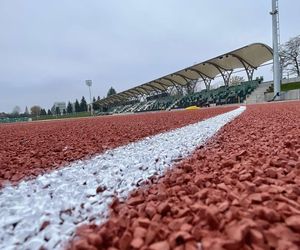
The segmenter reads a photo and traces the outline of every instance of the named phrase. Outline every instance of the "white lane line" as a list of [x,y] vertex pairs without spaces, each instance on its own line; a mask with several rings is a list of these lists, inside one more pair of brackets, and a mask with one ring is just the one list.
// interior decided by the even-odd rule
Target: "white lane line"
[[[131,191],[135,189],[137,183],[156,174],[160,175],[178,159],[185,157],[191,153],[200,145],[215,134],[220,128],[243,112],[246,107],[241,107],[230,112],[178,129],[146,138],[140,141],[105,152],[88,160],[76,162],[62,169],[38,177],[34,180],[21,182],[17,187],[8,186],[0,191],[0,249],[38,249],[42,246],[47,249],[62,249],[65,243],[72,237],[77,226],[84,223],[92,221],[99,224],[104,222],[108,215],[108,207],[114,195],[120,198],[126,198]],[[107,189],[97,195],[96,190],[100,186]],[[42,225],[47,222],[48,226],[41,230]]]

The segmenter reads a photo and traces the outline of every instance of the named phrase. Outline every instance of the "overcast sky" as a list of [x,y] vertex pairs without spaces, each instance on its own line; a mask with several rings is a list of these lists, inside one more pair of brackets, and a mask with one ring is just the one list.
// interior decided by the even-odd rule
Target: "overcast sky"
[[[254,42],[261,42],[271,45],[271,0],[253,0],[249,1],[231,0],[120,0],[103,1],[99,0],[0,0],[0,111],[11,112],[14,106],[19,105],[24,112],[25,106],[39,105],[47,109],[56,101],[72,101],[83,96],[88,97],[88,89],[85,85],[85,79],[93,79],[92,92],[94,96],[105,96],[110,86],[114,87],[118,92],[202,61]],[[299,26],[300,22],[300,0],[280,0],[281,42],[300,34]],[[271,76],[269,68],[256,74],[265,74],[267,78]]]

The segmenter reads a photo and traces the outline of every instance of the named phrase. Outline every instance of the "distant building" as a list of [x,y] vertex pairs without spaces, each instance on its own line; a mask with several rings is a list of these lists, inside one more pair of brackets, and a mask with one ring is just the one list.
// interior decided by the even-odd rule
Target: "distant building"
[[70,104],[72,105],[72,112],[75,113],[75,102]]
[[1,114],[0,112],[0,117],[7,117],[7,114],[3,112]]
[[55,102],[52,107],[51,110],[52,114],[56,114],[56,111],[58,107],[59,109],[61,114],[65,113],[64,112],[64,109],[66,113],[66,103],[64,102]]

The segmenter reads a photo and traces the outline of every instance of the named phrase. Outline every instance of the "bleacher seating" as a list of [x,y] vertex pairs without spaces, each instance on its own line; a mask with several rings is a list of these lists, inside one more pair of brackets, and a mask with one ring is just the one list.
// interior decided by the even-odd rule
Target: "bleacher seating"
[[150,102],[149,103],[148,105],[145,105],[144,109],[140,110],[141,111],[154,111],[165,110],[175,102],[178,97],[176,96],[171,96],[169,95],[162,98],[157,99]]
[[222,86],[216,89],[206,90],[183,96],[174,96],[167,93],[163,93],[150,96],[146,97],[143,101],[134,100],[123,103],[117,106],[109,107],[107,111],[108,114],[129,113],[166,110],[175,109],[185,108],[190,106],[194,106],[203,107],[210,106],[211,104],[220,105],[238,103],[243,103],[248,95],[256,88],[263,79],[262,78],[251,81],[245,82],[240,84],[227,87],[226,86]]
[[128,101],[125,103],[124,103],[117,105],[108,107],[106,111],[105,112],[109,114],[115,114],[122,113],[131,112],[130,109],[134,106],[139,104],[140,102],[136,100],[131,100],[133,101]]
[[222,86],[216,89],[212,89],[208,91],[204,90],[188,95],[184,96],[173,108],[185,108],[189,106],[197,106],[201,107],[208,106],[211,104],[222,105],[227,104],[238,103],[242,103],[251,92],[257,87],[261,80],[254,80],[252,81],[244,82],[238,85],[231,86],[227,87],[226,86]]

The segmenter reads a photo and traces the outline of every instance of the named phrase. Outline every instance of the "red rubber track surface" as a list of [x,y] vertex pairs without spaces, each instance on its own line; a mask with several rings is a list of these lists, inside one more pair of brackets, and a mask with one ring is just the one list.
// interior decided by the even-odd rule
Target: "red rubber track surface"
[[209,142],[205,147],[198,150],[188,159],[166,173],[164,177],[157,179],[153,178],[148,186],[138,189],[124,202],[115,200],[111,207],[111,215],[107,223],[101,226],[90,225],[79,229],[77,239],[68,247],[72,249],[119,249],[123,250],[138,249],[166,250],[171,249],[184,250],[197,250],[197,243],[201,242],[203,248],[212,250],[225,249],[299,249],[300,243],[300,102],[283,103],[248,106],[246,111],[238,118],[224,127],[217,137]]
[[184,111],[164,112],[132,115],[101,117],[91,118],[42,122],[24,123],[4,125],[0,125],[0,187],[6,181],[16,183],[23,179],[30,178],[65,165],[70,162],[84,158],[104,151],[110,149],[136,141],[142,138],[173,129],[205,119],[234,109],[235,107],[219,108],[211,108],[194,111]]

